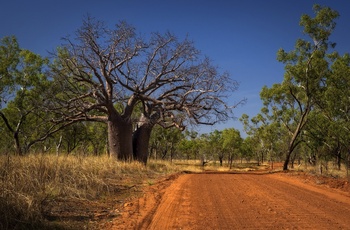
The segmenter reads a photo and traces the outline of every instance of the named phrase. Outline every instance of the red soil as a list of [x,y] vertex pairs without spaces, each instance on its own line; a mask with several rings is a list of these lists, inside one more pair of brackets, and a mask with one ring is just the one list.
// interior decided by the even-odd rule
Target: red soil
[[282,173],[252,172],[250,173],[218,173],[184,174],[176,176],[147,187],[142,197],[125,204],[121,216],[102,228],[119,229],[350,229],[350,192],[349,185],[346,181],[313,176],[303,173]]

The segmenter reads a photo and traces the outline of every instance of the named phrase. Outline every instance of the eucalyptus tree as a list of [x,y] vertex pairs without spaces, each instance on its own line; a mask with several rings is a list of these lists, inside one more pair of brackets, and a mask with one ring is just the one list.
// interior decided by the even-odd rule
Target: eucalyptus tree
[[165,129],[160,126],[156,126],[154,129],[154,132],[152,132],[150,140],[150,144],[151,152],[155,152],[155,157],[157,160],[157,155],[161,154],[161,158],[164,159],[168,158],[171,162],[174,159],[175,155],[178,151],[180,148],[181,143],[184,138],[184,136],[180,130],[175,128],[171,128]]
[[217,155],[219,159],[220,165],[221,166],[223,165],[223,161],[225,154],[225,152],[223,146],[223,132],[218,130],[214,130],[212,133],[211,131],[207,137],[207,145],[208,143],[207,150],[209,150],[213,155]]
[[7,134],[11,136],[14,142],[15,150],[17,154],[22,155],[28,151],[30,147],[39,142],[43,141],[51,135],[64,127],[63,124],[58,125],[49,123],[49,114],[45,113],[41,108],[46,98],[43,94],[50,84],[45,73],[45,69],[47,68],[48,60],[30,51],[19,47],[16,37],[6,37],[0,40],[0,107],[1,105],[0,115],[4,129],[3,136]]
[[[333,133],[335,127],[333,123],[325,116],[324,112],[318,108],[316,108],[310,112],[308,122],[305,127],[301,134],[301,138],[303,141],[301,149],[307,152],[300,152],[305,156],[301,156],[305,159],[306,158],[311,165],[315,165],[322,160],[325,160],[331,156],[331,152],[335,151],[335,149],[339,147]],[[327,152],[322,150],[327,149]]]
[[250,161],[254,156],[254,141],[252,136],[248,136],[243,139],[243,141],[241,147],[242,156],[246,159],[246,161],[250,162]]
[[237,130],[233,128],[228,128],[230,129],[224,129],[222,132],[222,147],[227,153],[229,164],[230,170],[232,167],[234,156],[235,155],[241,154],[241,148],[243,140],[241,137],[240,132]]
[[293,51],[287,52],[281,49],[277,52],[277,60],[285,64],[285,73],[283,82],[279,84],[275,84],[270,88],[265,86],[260,93],[265,107],[269,109],[274,115],[277,121],[281,122],[286,127],[289,132],[290,137],[288,149],[285,158],[283,169],[287,170],[291,155],[294,150],[302,141],[300,135],[308,121],[308,116],[325,89],[325,80],[329,77],[330,73],[329,66],[331,61],[328,54],[330,45],[333,49],[335,44],[329,42],[329,37],[334,29],[336,24],[334,20],[338,17],[338,13],[328,7],[322,7],[316,4],[313,8],[316,16],[313,18],[307,15],[301,16],[300,24],[304,29],[304,33],[309,39],[298,39]]
[[[110,29],[102,22],[87,17],[83,22],[74,39],[67,37],[63,46],[56,54],[56,64],[52,67],[53,77],[62,85],[64,94],[59,97],[59,109],[62,121],[67,120],[75,121],[84,120],[105,122],[108,126],[108,132],[109,148],[111,155],[123,160],[136,159],[146,162],[148,154],[149,139],[153,128],[157,123],[165,128],[176,127],[182,130],[189,124],[214,124],[228,119],[233,116],[232,111],[234,106],[229,106],[225,100],[238,86],[237,82],[232,80],[228,74],[219,72],[218,68],[212,65],[211,61],[200,53],[189,39],[180,40],[171,33],[160,34],[156,33],[151,34],[149,39],[142,38],[136,34],[135,28],[124,22],[117,24],[115,28]],[[133,111],[138,105],[143,109],[139,118],[133,117]]]
[[247,151],[246,154],[251,154],[252,158],[255,154],[259,164],[260,160],[260,156],[259,156],[261,151],[260,148],[260,140],[259,129],[261,129],[261,126],[264,126],[265,119],[260,112],[257,116],[250,119],[248,115],[247,114],[243,114],[239,120],[243,123],[244,130],[248,135],[248,136],[244,142],[244,150]]
[[283,138],[285,131],[283,127],[279,123],[275,121],[275,117],[271,114],[269,112],[266,108],[262,108],[260,113],[254,117],[250,119],[248,115],[244,114],[242,116],[240,119],[244,124],[244,128],[250,137],[250,143],[254,142],[252,149],[254,150],[258,163],[263,162],[267,158],[272,161],[279,157],[281,149],[283,149],[283,142],[285,141]]
[[335,52],[332,56],[334,61],[331,66],[332,75],[327,80],[327,86],[323,100],[320,100],[318,104],[324,116],[328,119],[329,129],[329,142],[325,143],[330,146],[333,141],[334,150],[332,154],[336,156],[339,169],[342,160],[349,165],[350,158],[349,144],[350,140],[350,105],[349,107],[350,99],[348,93],[350,89],[350,54],[348,53],[341,55]]
[[197,157],[199,145],[198,147],[198,138],[197,140],[198,133],[195,131],[190,131],[186,130],[184,133],[184,137],[181,140],[179,144],[179,151],[186,157],[184,158],[188,160],[192,159],[196,159]]

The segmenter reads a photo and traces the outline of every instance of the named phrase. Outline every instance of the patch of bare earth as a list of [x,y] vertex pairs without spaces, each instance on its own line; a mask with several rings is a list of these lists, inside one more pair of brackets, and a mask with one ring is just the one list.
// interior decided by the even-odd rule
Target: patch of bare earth
[[100,229],[350,229],[350,190],[349,183],[344,180],[312,175],[303,172],[271,173],[265,172],[213,173],[185,174],[164,179],[152,185],[144,187],[141,197],[137,197],[114,207],[120,215],[104,222],[100,225]]
[[140,229],[140,226],[147,226],[155,213],[161,201],[164,194],[172,184],[179,176],[181,174],[176,174],[160,179],[153,184],[145,186],[141,188],[141,195],[137,194],[126,199],[122,203],[114,205],[112,212],[118,215],[116,218],[110,219],[105,219],[100,221],[99,228],[102,229]]

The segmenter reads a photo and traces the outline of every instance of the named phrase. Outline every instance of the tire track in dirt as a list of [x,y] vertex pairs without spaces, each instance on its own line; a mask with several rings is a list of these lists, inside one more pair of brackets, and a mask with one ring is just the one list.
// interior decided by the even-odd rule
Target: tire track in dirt
[[145,222],[137,229],[350,229],[350,197],[339,194],[298,182],[282,175],[274,174],[185,174],[176,179],[165,192],[160,203],[151,220]]

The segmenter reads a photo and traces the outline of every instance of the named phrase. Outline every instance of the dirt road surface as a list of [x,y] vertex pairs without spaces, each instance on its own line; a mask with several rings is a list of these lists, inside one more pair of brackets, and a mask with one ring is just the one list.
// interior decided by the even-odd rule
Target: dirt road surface
[[134,223],[128,226],[124,224],[116,223],[113,229],[153,229],[157,230],[170,229],[288,229],[350,229],[350,194],[322,186],[316,186],[280,173],[271,174],[267,173],[238,173],[234,174],[214,173],[205,174],[183,174],[169,184],[158,200],[149,198],[147,203],[144,199],[136,204],[137,210],[132,213],[134,217]]

